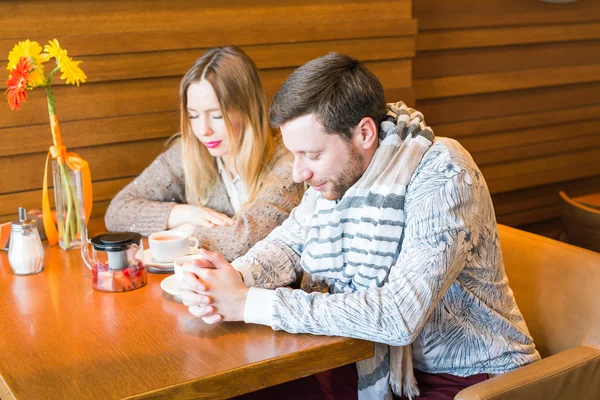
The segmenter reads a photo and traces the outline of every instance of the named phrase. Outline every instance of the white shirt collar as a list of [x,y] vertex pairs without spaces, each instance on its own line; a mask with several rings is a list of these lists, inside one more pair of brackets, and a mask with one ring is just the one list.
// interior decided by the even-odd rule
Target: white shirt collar
[[240,210],[242,205],[248,200],[248,194],[246,185],[237,173],[232,179],[230,174],[225,167],[221,158],[217,156],[217,166],[219,174],[225,186],[232,207],[236,213]]

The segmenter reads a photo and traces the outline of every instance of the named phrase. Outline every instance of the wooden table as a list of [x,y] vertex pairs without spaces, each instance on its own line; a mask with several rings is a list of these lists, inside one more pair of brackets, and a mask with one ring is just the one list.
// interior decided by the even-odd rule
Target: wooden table
[[12,273],[6,252],[0,251],[0,395],[3,400],[49,398],[72,399],[97,398],[107,399],[124,398],[226,398],[295,379],[373,356],[373,343],[352,339],[277,332],[268,327],[241,323],[223,323],[211,326],[189,314],[186,307],[161,290],[159,284],[167,275],[148,274],[149,281],[146,287],[128,293],[106,293],[94,291],[91,286],[91,272],[84,266],[78,250],[64,251],[57,246],[47,247],[44,269],[40,274],[28,276],[17,276]]

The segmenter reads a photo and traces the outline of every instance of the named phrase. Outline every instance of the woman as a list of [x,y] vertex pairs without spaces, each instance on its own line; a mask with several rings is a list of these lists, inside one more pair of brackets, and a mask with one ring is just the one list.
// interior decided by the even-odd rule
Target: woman
[[105,217],[106,226],[110,231],[120,230],[135,231],[147,235],[157,231],[185,226],[193,228],[192,235],[200,239],[200,246],[220,253],[230,261],[244,253],[288,217],[289,213],[300,201],[304,189],[291,181],[292,155],[285,150],[268,125],[266,95],[256,67],[250,58],[241,50],[235,47],[209,49],[182,78],[180,88],[181,110],[181,137],[176,136],[171,146],[112,200]]

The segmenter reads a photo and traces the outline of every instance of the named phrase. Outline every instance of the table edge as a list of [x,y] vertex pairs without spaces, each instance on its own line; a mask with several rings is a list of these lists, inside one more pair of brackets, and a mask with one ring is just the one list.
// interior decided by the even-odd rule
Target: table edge
[[[315,347],[301,353],[293,353],[258,362],[168,387],[128,397],[126,399],[187,399],[191,398],[200,399],[226,399],[318,373],[330,369],[372,357],[374,353],[374,343],[358,339],[344,338],[344,340],[331,344]],[[243,385],[237,385],[236,382],[243,382]],[[322,356],[325,351],[328,357]]]

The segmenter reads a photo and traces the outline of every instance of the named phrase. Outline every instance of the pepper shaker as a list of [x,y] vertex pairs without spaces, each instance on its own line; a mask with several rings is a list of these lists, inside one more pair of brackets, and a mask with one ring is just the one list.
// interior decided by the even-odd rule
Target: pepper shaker
[[18,275],[26,275],[39,273],[43,269],[44,251],[35,221],[27,219],[25,208],[19,207],[19,220],[11,222],[11,231],[8,258],[14,273]]

